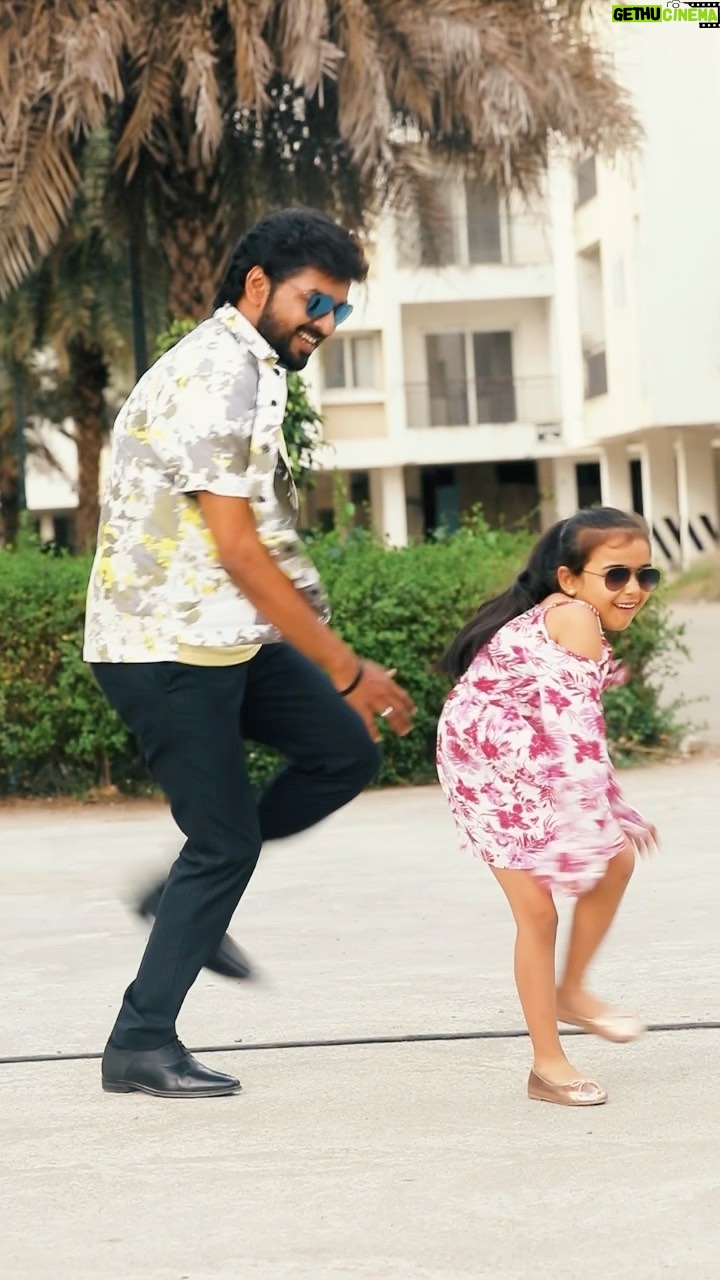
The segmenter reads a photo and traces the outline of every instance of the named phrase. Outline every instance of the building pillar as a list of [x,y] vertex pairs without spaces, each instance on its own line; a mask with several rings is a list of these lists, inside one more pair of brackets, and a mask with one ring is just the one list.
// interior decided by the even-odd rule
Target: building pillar
[[550,165],[548,185],[551,230],[554,288],[551,303],[551,330],[554,368],[558,386],[560,417],[564,443],[570,447],[584,445],[584,375],[575,243],[573,171],[568,160],[557,160]]
[[543,530],[558,520],[567,519],[578,510],[578,496],[575,458],[542,459],[537,463],[538,483],[540,494],[540,522]]
[[673,439],[669,432],[658,429],[649,433],[643,446],[641,456],[644,514],[652,532],[655,549],[662,561],[669,566],[679,566],[682,560],[676,458]]
[[40,517],[39,524],[39,538],[41,543],[48,543],[54,541],[55,533],[53,515],[45,513]]
[[403,467],[385,467],[370,470],[370,490],[373,525],[388,545],[400,548],[408,543],[408,527],[407,504]]
[[682,568],[686,569],[696,559],[715,550],[718,545],[718,497],[712,445],[710,438],[683,431],[675,440],[681,559]]
[[617,442],[605,444],[600,457],[600,470],[602,501],[604,506],[611,506],[630,513],[633,507],[630,461],[626,446]]
[[382,291],[382,337],[385,378],[385,399],[386,419],[394,457],[400,462],[404,460],[406,447],[407,411],[403,321],[402,307],[398,300],[399,290],[395,279],[398,267],[397,237],[399,230],[393,213],[388,213],[380,225],[380,230],[382,273],[380,279]]
[[408,535],[410,540],[421,540],[425,533],[422,494],[422,480],[421,467],[414,465],[404,468],[405,476],[406,498],[408,517]]

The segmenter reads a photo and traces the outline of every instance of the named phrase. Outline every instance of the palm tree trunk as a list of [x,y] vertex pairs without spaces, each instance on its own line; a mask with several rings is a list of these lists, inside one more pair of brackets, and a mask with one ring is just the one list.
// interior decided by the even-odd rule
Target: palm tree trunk
[[99,516],[99,490],[101,454],[106,437],[106,421],[104,392],[108,382],[108,369],[101,346],[78,339],[71,342],[69,351],[71,388],[70,394],[78,456],[78,501],[75,544],[76,551],[82,553],[92,549],[96,541]]
[[17,537],[19,525],[20,501],[19,487],[17,474],[10,466],[5,467],[0,464],[0,547],[14,545]]
[[227,241],[227,229],[222,210],[220,179],[217,173],[203,171],[188,162],[184,170],[174,169],[170,188],[173,192],[172,205],[163,221],[162,243],[169,269],[168,308],[171,319],[191,319],[200,321],[209,315],[222,270],[232,246]]

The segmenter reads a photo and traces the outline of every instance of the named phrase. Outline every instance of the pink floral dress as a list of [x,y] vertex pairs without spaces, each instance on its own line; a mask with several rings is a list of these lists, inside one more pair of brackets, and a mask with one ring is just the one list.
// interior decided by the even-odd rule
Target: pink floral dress
[[648,823],[622,796],[608,752],[601,696],[605,688],[624,683],[626,676],[614,660],[610,646],[603,635],[603,653],[599,661],[576,656],[550,638],[544,618],[549,608],[563,605],[544,602],[504,625],[480,652],[447,698],[438,727],[437,763],[439,778],[464,846],[494,867],[530,870],[548,888],[576,895],[586,892],[603,876],[607,862],[629,841],[648,835]]

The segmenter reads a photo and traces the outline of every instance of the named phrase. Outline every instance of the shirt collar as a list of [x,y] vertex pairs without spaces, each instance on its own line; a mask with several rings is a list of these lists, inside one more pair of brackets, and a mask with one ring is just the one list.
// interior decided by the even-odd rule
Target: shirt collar
[[278,365],[278,357],[276,352],[244,315],[232,304],[226,303],[214,312],[214,318],[224,324],[237,340],[246,343],[249,349],[258,361],[264,361],[274,365]]

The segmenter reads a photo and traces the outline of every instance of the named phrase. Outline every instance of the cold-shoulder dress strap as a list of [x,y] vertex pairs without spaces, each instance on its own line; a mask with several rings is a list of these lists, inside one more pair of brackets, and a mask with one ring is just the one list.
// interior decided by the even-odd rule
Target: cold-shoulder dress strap
[[604,634],[598,610],[586,601],[569,597],[564,597],[544,603],[541,607],[542,616],[554,608],[559,608],[565,605],[581,605],[593,613],[597,621],[600,632],[604,637]]

